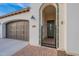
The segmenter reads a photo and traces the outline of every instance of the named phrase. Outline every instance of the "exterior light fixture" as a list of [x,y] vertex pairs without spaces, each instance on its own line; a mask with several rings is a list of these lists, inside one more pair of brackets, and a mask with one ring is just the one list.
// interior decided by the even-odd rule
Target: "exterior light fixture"
[[35,18],[32,14],[31,19],[35,20]]
[[[34,20],[35,20],[35,18],[32,14],[31,19]],[[34,24],[33,23],[32,28],[36,28],[36,25]]]

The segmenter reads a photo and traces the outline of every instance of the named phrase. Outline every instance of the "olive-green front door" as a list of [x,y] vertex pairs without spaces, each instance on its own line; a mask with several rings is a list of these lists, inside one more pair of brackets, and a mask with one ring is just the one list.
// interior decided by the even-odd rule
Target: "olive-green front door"
[[55,34],[55,21],[47,21],[47,37],[50,38],[54,38]]

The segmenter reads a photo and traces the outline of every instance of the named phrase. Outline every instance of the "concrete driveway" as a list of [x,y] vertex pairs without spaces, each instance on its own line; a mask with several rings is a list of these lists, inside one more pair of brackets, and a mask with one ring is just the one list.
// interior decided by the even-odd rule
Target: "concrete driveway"
[[26,41],[17,40],[13,39],[0,39],[0,56],[8,56],[12,55],[23,48],[28,45],[28,42]]

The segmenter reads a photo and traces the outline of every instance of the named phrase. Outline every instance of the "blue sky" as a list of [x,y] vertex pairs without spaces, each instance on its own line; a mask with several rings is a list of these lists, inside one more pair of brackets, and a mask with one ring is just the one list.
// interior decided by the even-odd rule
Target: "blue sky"
[[30,7],[30,3],[0,3],[0,16],[3,16],[16,11],[20,10],[24,8]]

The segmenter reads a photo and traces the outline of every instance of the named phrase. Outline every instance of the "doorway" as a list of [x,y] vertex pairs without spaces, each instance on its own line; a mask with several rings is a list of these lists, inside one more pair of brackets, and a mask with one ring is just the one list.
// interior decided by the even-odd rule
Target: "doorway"
[[[41,42],[41,44],[42,46],[51,47],[51,48],[56,48],[56,38],[55,38],[55,35],[56,33],[55,33],[55,20],[49,20],[49,21],[47,21],[47,26],[46,26],[47,31],[45,31],[45,29],[43,31],[45,31],[45,32],[43,32],[43,35],[44,36]],[[46,35],[45,37],[44,35]],[[45,33],[45,32],[47,32]],[[44,27],[43,28],[44,28]],[[47,35],[46,35],[47,34]]]
[[44,46],[54,48],[56,48],[56,10],[55,6],[51,5],[47,5],[42,11],[42,22],[41,35],[41,45]]

